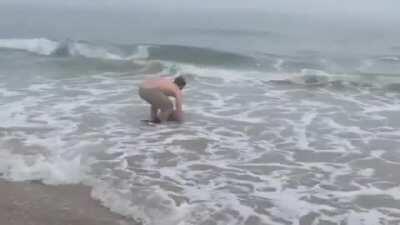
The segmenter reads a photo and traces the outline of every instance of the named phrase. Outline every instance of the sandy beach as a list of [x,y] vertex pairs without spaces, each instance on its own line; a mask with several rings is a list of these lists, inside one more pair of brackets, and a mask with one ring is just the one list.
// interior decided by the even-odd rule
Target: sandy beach
[[0,224],[5,225],[132,225],[137,223],[122,216],[114,214],[104,207],[98,201],[94,200],[90,197],[90,188],[82,185],[73,185],[51,186],[44,185],[38,182],[11,182],[0,180]]

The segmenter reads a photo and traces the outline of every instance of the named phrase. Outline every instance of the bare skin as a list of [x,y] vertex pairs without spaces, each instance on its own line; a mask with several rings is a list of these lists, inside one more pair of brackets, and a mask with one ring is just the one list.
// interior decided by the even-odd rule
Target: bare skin
[[182,92],[180,88],[174,83],[173,79],[167,78],[161,78],[157,79],[148,80],[144,81],[141,86],[144,88],[156,88],[158,89],[167,96],[175,97],[175,110],[171,111],[161,111],[158,116],[158,108],[151,106],[151,118],[154,122],[158,119],[164,122],[171,118],[176,121],[183,121],[182,100]]

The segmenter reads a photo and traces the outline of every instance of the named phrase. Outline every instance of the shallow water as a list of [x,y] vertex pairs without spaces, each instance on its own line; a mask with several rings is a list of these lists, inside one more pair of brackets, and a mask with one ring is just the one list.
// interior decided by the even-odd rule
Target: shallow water
[[[87,44],[83,47],[73,42],[71,54],[62,57],[50,55],[60,43],[46,40],[14,40],[14,45],[1,52],[0,115],[0,170],[4,177],[13,180],[43,180],[46,184],[84,183],[93,187],[92,195],[112,210],[150,225],[186,224],[201,225],[228,224],[300,224],[340,224],[357,225],[396,224],[400,222],[399,177],[396,172],[400,169],[399,139],[400,135],[400,92],[395,88],[398,80],[395,74],[378,75],[329,72],[345,70],[346,66],[331,58],[325,59],[302,56],[241,56],[202,50],[207,57],[221,57],[219,65],[178,60],[180,48],[174,49],[176,62],[164,60],[157,45],[153,51],[147,47],[132,47],[131,51],[122,53],[116,48]],[[137,95],[137,86],[144,79],[171,71],[191,73],[185,91],[185,122],[181,124],[171,123],[165,125],[149,126],[139,121],[148,117],[149,107]],[[233,58],[242,59],[243,65],[224,64]],[[362,65],[363,60],[355,59],[357,66]],[[21,42],[30,43],[33,47],[22,46]],[[369,65],[369,69],[381,64]]]

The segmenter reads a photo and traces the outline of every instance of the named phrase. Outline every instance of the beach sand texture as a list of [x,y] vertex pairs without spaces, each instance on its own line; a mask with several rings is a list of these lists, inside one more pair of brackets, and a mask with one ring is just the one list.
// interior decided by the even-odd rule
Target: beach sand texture
[[111,212],[100,204],[98,201],[94,200],[90,197],[90,188],[82,185],[73,185],[51,186],[44,185],[38,182],[11,182],[0,180],[0,224],[3,225],[137,225],[138,223]]

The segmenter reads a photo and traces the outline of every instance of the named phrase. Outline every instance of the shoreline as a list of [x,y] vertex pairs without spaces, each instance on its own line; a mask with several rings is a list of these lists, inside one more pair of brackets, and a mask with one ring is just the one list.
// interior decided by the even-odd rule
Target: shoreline
[[13,182],[0,179],[0,224],[9,225],[141,225],[139,223],[123,216],[114,213],[100,204],[100,202],[91,198],[91,188],[80,184],[52,186],[46,185],[39,182]]

